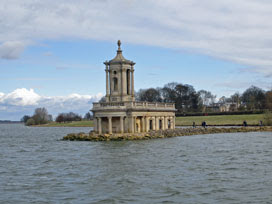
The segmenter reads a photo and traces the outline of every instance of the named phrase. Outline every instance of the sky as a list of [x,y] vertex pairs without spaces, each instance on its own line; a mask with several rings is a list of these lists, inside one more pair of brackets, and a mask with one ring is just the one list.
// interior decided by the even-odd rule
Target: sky
[[268,90],[272,89],[272,2],[268,0],[174,0],[71,0],[25,0],[0,0],[0,120],[19,120],[25,114],[31,115],[36,107],[46,107],[54,117],[59,113],[72,111],[84,115],[92,108],[92,103],[99,100],[105,93],[105,74],[103,62],[115,58],[117,47],[116,41],[121,39],[123,54],[126,58],[135,62],[135,90],[153,87],[161,87],[167,83],[174,82],[193,85],[196,91],[203,89],[210,91],[218,97],[224,96],[228,97],[237,91],[241,93],[252,85]]

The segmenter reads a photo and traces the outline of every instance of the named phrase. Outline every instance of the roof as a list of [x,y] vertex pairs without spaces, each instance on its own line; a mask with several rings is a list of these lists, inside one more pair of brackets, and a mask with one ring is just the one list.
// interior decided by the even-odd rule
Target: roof
[[117,54],[115,57],[116,58],[114,58],[108,62],[109,61],[104,62],[104,64],[121,64],[119,63],[124,64],[130,64],[134,65],[135,63],[132,61],[125,59],[125,58],[122,54],[121,46],[121,42],[119,39],[117,43],[118,47]]

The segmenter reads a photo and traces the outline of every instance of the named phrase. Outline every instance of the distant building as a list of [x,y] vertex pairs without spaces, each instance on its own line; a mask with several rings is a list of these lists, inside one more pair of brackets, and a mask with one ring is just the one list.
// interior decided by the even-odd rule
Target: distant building
[[239,104],[230,102],[224,102],[220,103],[214,103],[208,106],[205,106],[203,111],[206,112],[231,112],[238,111],[239,106],[240,108]]
[[227,102],[226,103],[220,104],[220,112],[231,112],[238,111],[239,105],[237,103]]
[[98,133],[121,133],[128,132],[132,133],[139,132],[147,132],[151,130],[168,129],[175,129],[175,103],[163,103],[141,102],[135,101],[134,84],[134,62],[126,59],[122,56],[121,43],[122,42],[118,41],[118,48],[116,57],[109,61],[104,62],[106,69],[105,68],[106,76],[106,102],[97,103],[93,103],[94,129]]

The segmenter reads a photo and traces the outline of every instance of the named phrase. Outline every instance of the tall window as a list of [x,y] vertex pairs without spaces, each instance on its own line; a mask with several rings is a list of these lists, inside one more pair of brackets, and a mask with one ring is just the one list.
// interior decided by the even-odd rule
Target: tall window
[[130,92],[130,70],[127,70],[127,74],[126,72],[127,76],[127,93],[129,96]]
[[162,120],[159,120],[159,129],[162,129]]
[[115,76],[113,79],[114,85],[114,91],[118,91],[118,80]]

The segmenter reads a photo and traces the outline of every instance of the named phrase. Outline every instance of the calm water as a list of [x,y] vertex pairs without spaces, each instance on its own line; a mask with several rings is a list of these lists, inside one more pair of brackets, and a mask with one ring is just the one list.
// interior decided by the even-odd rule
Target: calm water
[[59,141],[66,133],[83,131],[88,132],[91,128],[30,128],[18,125],[0,125],[0,203],[255,203],[272,203],[272,133],[249,133],[206,135],[144,141],[104,142],[77,142]]

